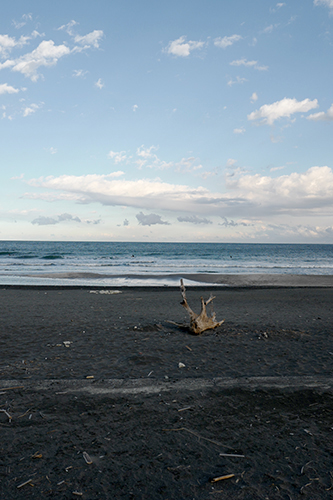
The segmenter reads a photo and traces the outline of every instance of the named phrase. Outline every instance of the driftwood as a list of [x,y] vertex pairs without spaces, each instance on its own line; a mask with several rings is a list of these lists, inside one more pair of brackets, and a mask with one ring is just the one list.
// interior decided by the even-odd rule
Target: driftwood
[[201,310],[200,314],[196,314],[190,307],[187,302],[185,286],[181,278],[180,283],[181,292],[183,300],[181,304],[187,311],[190,317],[190,331],[195,334],[198,335],[207,330],[215,328],[223,324],[225,320],[218,322],[216,320],[216,316],[215,312],[212,312],[211,316],[207,316],[206,306],[216,298],[211,295],[206,302],[201,296]]

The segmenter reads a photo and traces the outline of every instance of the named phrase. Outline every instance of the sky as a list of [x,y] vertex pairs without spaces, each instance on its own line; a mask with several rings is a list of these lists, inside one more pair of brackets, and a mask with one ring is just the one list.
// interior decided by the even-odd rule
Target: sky
[[289,243],[333,243],[333,0],[288,0],[281,2],[266,0],[65,0],[12,0],[1,8],[0,30],[0,240],[145,241]]

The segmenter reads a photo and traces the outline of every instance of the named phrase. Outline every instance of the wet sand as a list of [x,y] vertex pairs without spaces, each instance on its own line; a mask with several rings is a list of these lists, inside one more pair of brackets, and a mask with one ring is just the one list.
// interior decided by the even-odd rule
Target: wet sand
[[233,274],[201,273],[199,274],[191,273],[179,275],[180,274],[142,274],[138,275],[134,274],[106,274],[79,272],[65,273],[47,273],[26,275],[29,277],[42,279],[63,280],[68,280],[68,285],[73,280],[87,279],[92,281],[97,287],[99,279],[119,279],[138,280],[144,285],[144,281],[154,280],[155,282],[164,281],[178,282],[182,278],[191,282],[196,282],[209,285],[217,285],[237,287],[252,287],[256,286],[281,287],[333,287],[333,275],[313,275],[273,274]]
[[[111,289],[70,287],[0,287],[0,410],[0,450],[0,498],[58,498],[208,499],[213,498],[266,499],[299,498],[303,494],[311,498],[332,498],[333,474],[333,330],[333,289],[326,279],[315,286],[313,278],[284,286],[284,276],[274,282],[256,283],[245,286],[188,287],[187,296],[190,306],[199,313],[201,295],[208,298],[212,290],[216,297],[213,304],[218,320],[225,318],[225,323],[217,329],[195,337],[175,324],[188,324],[187,312],[180,306],[181,296],[178,288],[167,287],[149,288],[140,287]],[[210,479],[234,475],[214,483]]]

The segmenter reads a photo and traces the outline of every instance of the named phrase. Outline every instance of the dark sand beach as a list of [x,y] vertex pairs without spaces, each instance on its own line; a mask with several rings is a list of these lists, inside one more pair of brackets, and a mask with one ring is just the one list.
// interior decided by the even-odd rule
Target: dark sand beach
[[[220,281],[230,286],[220,287],[187,287],[189,305],[199,313],[201,296],[215,295],[214,308],[218,320],[225,318],[225,324],[196,337],[174,323],[189,323],[186,311],[182,308],[179,288],[168,287],[106,288],[1,286],[0,363],[0,498],[117,499],[324,499],[333,498],[333,277],[272,278],[257,278]],[[211,479],[227,477],[215,482]]]

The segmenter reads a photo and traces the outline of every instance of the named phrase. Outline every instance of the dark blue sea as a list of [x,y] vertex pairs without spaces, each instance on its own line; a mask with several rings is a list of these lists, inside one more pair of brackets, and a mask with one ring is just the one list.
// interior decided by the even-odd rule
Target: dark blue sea
[[191,274],[250,274],[254,273],[269,274],[277,274],[333,275],[333,245],[280,244],[176,243],[82,242],[45,242],[23,241],[0,241],[0,284],[37,285],[43,284],[52,285],[94,285],[109,286],[144,285],[149,286],[164,285],[175,285],[179,283],[179,276]]

